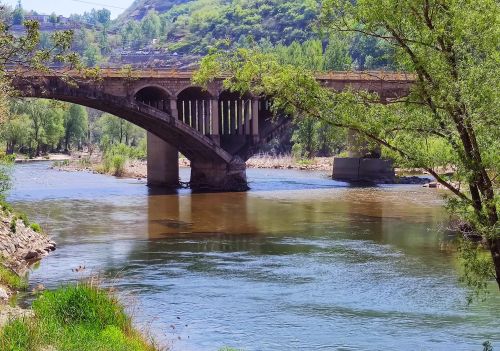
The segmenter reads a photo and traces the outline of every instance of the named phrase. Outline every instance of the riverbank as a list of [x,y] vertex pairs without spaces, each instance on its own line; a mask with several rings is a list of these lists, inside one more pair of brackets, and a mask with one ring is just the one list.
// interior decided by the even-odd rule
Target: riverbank
[[0,217],[0,327],[10,319],[23,316],[29,315],[30,311],[25,310],[15,306],[7,306],[8,302],[19,290],[24,290],[27,286],[27,273],[31,265],[37,262],[56,249],[56,244],[46,234],[42,232],[39,225],[29,223],[26,216],[22,214],[15,214],[7,204],[3,204]]
[[[265,155],[258,155],[251,158],[246,162],[247,168],[262,169],[288,169],[332,172],[333,157],[320,157],[309,160],[300,160],[288,155],[277,156]],[[74,153],[68,158],[58,160],[54,165],[55,169],[67,171],[86,171],[112,174],[112,172],[104,172],[102,165],[102,154],[96,153],[90,155],[86,153]],[[121,177],[143,179],[147,178],[147,162],[144,160],[126,160]],[[179,157],[179,168],[190,168],[190,161],[184,157]]]
[[106,351],[124,350],[137,351],[159,351],[152,338],[146,337],[132,326],[131,318],[125,313],[125,308],[118,301],[112,292],[101,289],[95,280],[62,287],[55,290],[44,291],[45,287],[41,284],[33,290],[33,294],[38,294],[30,309],[20,308],[15,302],[15,295],[28,287],[28,270],[36,263],[56,249],[56,243],[43,233],[39,225],[29,222],[26,215],[15,213],[8,204],[2,203],[0,212],[0,351],[70,350],[89,351],[97,350]]
[[[321,171],[330,174],[332,173],[334,157],[318,157],[309,160],[297,159],[290,155],[283,155],[275,156],[264,154],[251,157],[246,163],[247,169],[284,169],[310,171]],[[75,153],[68,159],[59,160],[55,162],[53,168],[62,171],[85,171],[104,174],[115,175],[112,170],[104,171],[102,164],[102,155],[98,153],[91,155],[84,153]],[[119,175],[126,178],[147,179],[147,161],[143,160],[138,160],[130,159],[125,162],[124,166]],[[426,184],[430,183],[429,187],[440,187],[430,181],[431,177],[426,178],[418,177],[426,174],[419,170],[410,170],[396,169],[398,184]],[[179,157],[179,168],[190,168],[190,162],[186,157]]]
[[48,154],[48,155],[31,158],[25,155],[20,155],[16,156],[15,161],[15,163],[38,162],[47,161],[58,161],[71,160],[73,156],[66,154]]
[[131,351],[156,351],[160,349],[137,331],[132,325],[131,318],[125,313],[125,309],[111,292],[100,288],[93,280],[87,282],[62,287],[56,290],[42,292],[33,303],[31,313],[11,318],[0,330],[0,351],[45,351],[49,350],[108,351],[124,350]]
[[[37,224],[30,224],[24,215],[18,215],[8,212],[8,214],[4,208],[4,212],[0,220],[0,262],[4,277],[8,276],[8,271],[18,276],[20,281],[24,279],[27,272],[31,265],[32,265],[56,249],[56,244],[47,235],[42,232]],[[12,296],[13,290],[20,284],[8,284],[16,279],[13,278],[6,278],[3,282],[0,275],[0,288],[7,292],[8,297]]]

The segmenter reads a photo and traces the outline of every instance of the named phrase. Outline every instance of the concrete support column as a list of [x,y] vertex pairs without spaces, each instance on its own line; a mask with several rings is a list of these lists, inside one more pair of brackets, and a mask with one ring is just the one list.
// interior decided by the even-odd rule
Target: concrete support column
[[148,132],[147,137],[147,178],[148,186],[156,187],[175,188],[179,187],[179,177],[178,150],[169,144],[153,134]]
[[171,116],[175,118],[176,119],[178,119],[179,115],[178,108],[177,99],[170,99],[170,110]]
[[191,178],[190,183],[192,191],[203,192],[240,192],[249,190],[246,175],[246,167],[245,162],[238,157],[235,157],[230,163],[218,162],[207,160],[191,160]]
[[211,134],[214,135],[219,135],[220,122],[219,111],[219,101],[217,100],[212,100],[210,101],[211,115]]
[[243,106],[244,106],[244,110],[245,128],[245,135],[250,135],[251,127],[250,129],[251,110],[251,101],[249,100],[245,100]]
[[236,135],[241,135],[244,133],[241,133],[241,122],[242,118],[241,111],[241,100],[236,100],[234,103],[234,108],[236,111],[236,121],[235,123]]
[[364,139],[359,137],[358,133],[352,130],[348,130],[348,145],[349,157],[345,158],[335,158],[333,168],[333,179],[350,182],[373,183],[393,183],[395,179],[395,174],[392,162],[391,160],[384,160],[380,158],[380,147],[370,147],[369,143]]
[[259,136],[259,101],[258,99],[254,99],[253,101],[252,99],[252,134],[255,138]]

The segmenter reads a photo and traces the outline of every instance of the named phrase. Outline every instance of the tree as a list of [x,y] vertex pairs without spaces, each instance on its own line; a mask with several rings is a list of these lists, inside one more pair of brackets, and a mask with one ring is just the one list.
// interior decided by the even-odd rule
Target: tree
[[6,142],[6,154],[12,154],[19,151],[18,149],[26,145],[29,141],[30,134],[31,128],[31,121],[28,115],[24,114],[19,115],[15,115],[9,116],[9,118],[1,127],[1,136],[2,140]]
[[291,141],[294,143],[292,149],[294,156],[301,158],[305,157],[310,159],[315,157],[318,150],[318,134],[316,128],[316,124],[318,121],[312,118],[306,118],[301,118],[296,121],[296,128],[293,133]]
[[95,43],[91,43],[85,50],[83,56],[83,60],[85,63],[87,67],[93,67],[95,66],[101,61],[102,57],[100,52],[100,48]]
[[64,135],[63,112],[62,107],[47,100],[39,99],[32,99],[30,100],[19,100],[14,102],[12,106],[12,113],[15,114],[27,115],[30,121],[29,136],[29,145],[31,156],[38,156],[43,152],[51,151],[59,142]]
[[19,0],[13,12],[12,16],[12,20],[14,25],[22,25],[24,21],[24,11],[22,7],[21,0]]
[[[384,41],[394,52],[395,65],[413,73],[415,81],[410,96],[387,100],[385,104],[380,104],[380,97],[366,92],[334,92],[322,87],[311,73],[288,65],[280,65],[273,57],[254,50],[239,49],[232,52],[217,51],[203,59],[196,81],[205,83],[215,76],[228,75],[225,84],[228,89],[273,97],[273,108],[297,116],[305,116],[315,118],[335,127],[349,128],[369,140],[382,146],[385,153],[394,157],[402,165],[424,169],[450,191],[449,209],[463,220],[464,237],[479,237],[491,256],[491,260],[481,260],[481,247],[465,244],[469,249],[461,251],[465,270],[464,279],[470,284],[480,289],[485,287],[487,280],[494,278],[500,288],[500,230],[498,220],[498,185],[493,183],[500,171],[498,152],[500,145],[500,126],[498,118],[500,106],[500,54],[500,6],[496,0],[485,0],[470,2],[454,0],[433,1],[427,0],[361,0],[354,2],[347,0],[324,0],[322,8],[322,29],[336,33],[355,33]],[[452,178],[439,174],[437,166],[453,166],[455,171]]]
[[115,144],[124,144],[128,146],[137,146],[141,140],[145,138],[145,131],[129,122],[110,114],[104,113],[97,122],[101,147],[105,150]]
[[79,146],[86,137],[87,135],[88,121],[88,115],[87,111],[83,106],[72,104],[66,112],[64,116],[64,124],[65,134],[64,136],[65,150],[68,151],[71,143],[77,143]]
[[141,28],[142,34],[146,39],[150,41],[159,37],[161,29],[161,21],[159,16],[156,11],[149,11],[147,15],[143,19],[141,23]]
[[96,16],[97,22],[101,24],[104,28],[107,28],[109,25],[111,16],[111,12],[107,9],[103,8],[104,9],[99,10],[96,12]]
[[55,12],[52,12],[52,13],[49,18],[49,22],[53,24],[55,26],[58,22],[59,19]]
[[325,51],[324,58],[324,71],[338,71],[349,70],[352,65],[352,59],[349,53],[349,45],[347,41],[343,36],[335,35],[331,35],[329,39],[328,44]]

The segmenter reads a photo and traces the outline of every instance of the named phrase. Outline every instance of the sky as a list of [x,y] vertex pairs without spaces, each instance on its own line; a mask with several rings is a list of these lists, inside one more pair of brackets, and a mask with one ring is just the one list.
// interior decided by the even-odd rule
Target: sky
[[[128,7],[132,4],[134,0],[21,0],[22,5],[25,10],[33,10],[43,14],[50,14],[54,12],[59,15],[68,16],[71,14],[82,14],[86,11],[89,11],[93,8],[99,9],[106,8],[110,10],[113,18],[115,18],[120,14]],[[0,3],[11,5],[13,7],[17,4],[18,0],[0,0]]]

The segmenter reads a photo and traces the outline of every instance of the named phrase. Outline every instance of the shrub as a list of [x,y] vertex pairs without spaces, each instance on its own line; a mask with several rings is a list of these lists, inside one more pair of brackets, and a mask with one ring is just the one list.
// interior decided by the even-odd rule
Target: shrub
[[30,226],[30,228],[34,231],[41,234],[42,230],[41,226],[37,223],[32,223]]
[[8,268],[4,266],[0,262],[0,284],[6,285],[10,288],[20,290],[25,289],[27,286],[27,282],[25,278],[19,276],[12,271]]
[[111,161],[113,171],[113,175],[117,176],[121,176],[124,174],[126,161],[127,161],[125,157],[121,155],[114,155]]
[[20,213],[17,215],[17,219],[23,220],[22,221],[26,227],[29,227],[30,226],[30,222],[26,214],[24,213]]
[[10,213],[13,212],[13,207],[2,199],[1,201],[0,199],[0,205],[3,211],[6,212]]
[[10,226],[10,230],[12,233],[16,233],[17,231],[17,217],[14,217],[11,221]]

